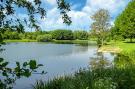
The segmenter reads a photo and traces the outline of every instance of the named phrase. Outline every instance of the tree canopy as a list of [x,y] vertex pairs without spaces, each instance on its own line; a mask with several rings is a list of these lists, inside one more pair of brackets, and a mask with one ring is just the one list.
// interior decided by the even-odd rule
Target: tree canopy
[[97,42],[99,45],[103,45],[106,38],[107,34],[106,34],[109,29],[110,23],[109,24],[110,18],[109,11],[104,9],[100,9],[91,17],[94,22],[91,24],[91,29],[94,31],[92,31],[95,35],[97,38]]
[[132,38],[134,38],[135,36],[135,0],[133,0],[130,2],[129,3],[123,12],[119,15],[115,21],[115,28],[117,28],[117,32],[121,33],[121,35],[131,39],[130,41],[132,42]]

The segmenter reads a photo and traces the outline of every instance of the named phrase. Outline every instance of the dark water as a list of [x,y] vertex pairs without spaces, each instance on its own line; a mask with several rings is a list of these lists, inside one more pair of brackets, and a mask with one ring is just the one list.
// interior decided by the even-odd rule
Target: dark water
[[[35,74],[33,75],[29,78],[24,78],[17,80],[14,89],[31,89],[31,85],[35,83],[37,79],[38,80],[41,79],[45,81],[49,79],[67,74],[71,74],[78,70],[80,68],[84,68],[88,67],[89,63],[91,57],[94,57],[96,52],[97,48],[96,46],[83,46],[75,44],[62,44],[44,43],[39,43],[33,42],[29,43],[9,43],[1,47],[7,49],[1,53],[0,56],[10,62],[10,66],[13,67],[15,66],[15,62],[17,61],[22,62],[34,59],[39,63],[44,65],[45,66],[41,68],[38,70],[43,70],[47,72],[49,72],[45,75],[39,75]],[[112,60],[114,58],[108,53],[105,54],[105,55],[108,59]]]

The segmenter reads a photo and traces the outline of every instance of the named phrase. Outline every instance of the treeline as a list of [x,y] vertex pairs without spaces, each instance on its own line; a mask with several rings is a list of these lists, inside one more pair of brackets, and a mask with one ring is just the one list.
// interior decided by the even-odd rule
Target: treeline
[[87,40],[89,37],[89,33],[86,31],[80,30],[74,31],[70,30],[66,30],[62,29],[50,31],[42,31],[30,32],[26,32],[20,33],[16,31],[13,31],[9,29],[7,30],[6,30],[1,34],[3,39],[5,40],[9,39],[10,40],[16,40],[27,39],[41,41],[50,41],[54,39],[57,40],[74,40],[78,39],[79,40]]

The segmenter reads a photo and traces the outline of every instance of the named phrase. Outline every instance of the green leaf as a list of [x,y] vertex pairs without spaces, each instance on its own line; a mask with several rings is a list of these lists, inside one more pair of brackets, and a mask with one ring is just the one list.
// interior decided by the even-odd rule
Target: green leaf
[[20,67],[20,63],[18,62],[16,62],[16,64],[19,68]]
[[23,74],[23,76],[27,77],[31,76],[31,73],[29,69],[25,69],[24,71],[25,71]]
[[25,62],[23,63],[23,67],[25,67],[29,64],[26,62]]
[[32,70],[37,68],[37,64],[35,60],[30,60],[29,65],[30,65],[30,69],[32,69]]
[[2,62],[2,67],[6,67],[8,64],[8,62],[4,62],[3,64]]
[[8,76],[6,71],[3,71],[2,74],[4,76]]
[[5,60],[2,58],[0,58],[0,62],[3,62]]

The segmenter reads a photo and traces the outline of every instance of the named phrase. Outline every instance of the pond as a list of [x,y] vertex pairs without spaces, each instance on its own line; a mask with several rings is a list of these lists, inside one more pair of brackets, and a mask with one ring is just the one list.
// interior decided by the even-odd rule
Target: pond
[[[34,59],[40,64],[43,64],[44,66],[38,70],[43,70],[47,72],[47,74],[43,75],[34,74],[29,78],[22,78],[16,81],[16,83],[14,87],[14,89],[31,89],[32,83],[33,85],[36,81],[41,79],[45,81],[53,78],[56,77],[69,74],[73,74],[73,73],[81,68],[85,68],[88,67],[90,59],[90,58],[95,56],[97,48],[96,45],[89,45],[85,46],[77,44],[63,44],[45,43],[40,43],[36,42],[24,43],[26,42],[21,43],[17,42],[18,43],[7,43],[7,44],[2,46],[2,48],[5,48],[5,52],[4,50],[0,55],[2,58],[6,59],[6,61],[10,62],[10,64],[9,66],[13,67],[15,66],[15,62],[17,61],[21,62],[21,63],[29,60]],[[107,53],[105,55],[108,59],[112,60],[113,58],[113,56],[111,54]]]

